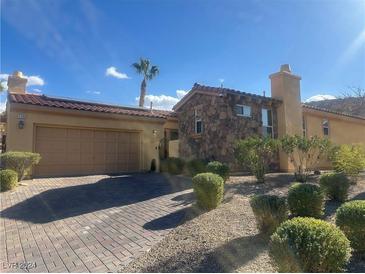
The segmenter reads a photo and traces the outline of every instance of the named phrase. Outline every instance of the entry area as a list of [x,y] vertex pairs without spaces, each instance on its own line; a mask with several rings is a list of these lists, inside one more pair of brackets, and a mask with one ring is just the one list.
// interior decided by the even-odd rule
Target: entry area
[[36,126],[35,131],[35,152],[40,153],[42,158],[39,164],[35,167],[34,175],[38,177],[51,176],[67,176],[76,175],[105,174],[141,171],[141,136],[140,132],[135,132],[107,129],[94,129],[63,127]]

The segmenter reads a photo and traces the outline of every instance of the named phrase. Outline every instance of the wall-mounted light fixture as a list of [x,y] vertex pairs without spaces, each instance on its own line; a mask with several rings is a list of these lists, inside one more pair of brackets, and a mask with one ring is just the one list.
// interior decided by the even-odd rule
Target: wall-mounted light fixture
[[157,130],[153,129],[152,132],[154,137],[158,136],[157,135]]

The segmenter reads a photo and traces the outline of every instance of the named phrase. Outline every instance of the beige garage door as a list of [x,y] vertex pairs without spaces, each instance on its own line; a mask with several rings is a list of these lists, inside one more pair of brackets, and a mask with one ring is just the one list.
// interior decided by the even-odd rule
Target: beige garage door
[[59,128],[38,126],[36,129],[35,151],[41,154],[42,160],[35,169],[35,176],[62,176],[73,175],[96,174],[114,173],[140,171],[140,134],[137,132],[127,132],[107,130],[86,129],[72,128]]

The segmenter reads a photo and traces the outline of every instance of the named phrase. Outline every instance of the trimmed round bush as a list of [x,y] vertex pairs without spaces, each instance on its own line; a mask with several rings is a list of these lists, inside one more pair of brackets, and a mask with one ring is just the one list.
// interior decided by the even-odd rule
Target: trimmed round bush
[[206,172],[206,162],[205,162],[202,160],[197,159],[193,159],[187,162],[187,169],[190,175],[193,176],[197,175],[197,174]]
[[336,200],[342,202],[346,200],[347,200],[349,187],[350,187],[350,182],[346,175],[342,173],[330,173],[326,174],[323,174],[320,178],[320,185],[323,191],[329,199],[334,200]]
[[290,186],[288,194],[288,205],[291,212],[294,216],[309,217],[319,218],[323,215],[324,201],[324,195],[320,188],[316,185],[312,184],[295,183]]
[[365,200],[356,200],[347,202],[337,209],[336,216],[336,224],[345,234],[350,241],[352,246],[355,251],[360,252],[365,252]]
[[31,169],[34,165],[38,164],[41,159],[41,158],[40,154],[36,153],[19,151],[11,151],[0,154],[0,162],[3,168],[8,169],[10,169],[16,171],[18,175],[18,181],[20,181],[29,173]]
[[193,185],[193,189],[195,193],[197,199],[197,203],[199,207],[210,210],[215,208],[222,202],[224,193],[224,181],[219,175],[211,173],[202,173],[193,177],[192,181]]
[[8,169],[4,169],[6,170],[0,170],[0,181],[1,191],[6,191],[15,188],[18,182],[18,176],[16,172],[12,170]]
[[213,162],[209,162],[207,166],[207,172],[210,172],[218,175],[222,177],[224,180],[225,182],[228,178],[229,180],[229,174],[230,170],[228,166],[228,165],[222,163],[218,161],[211,161]]
[[341,272],[348,262],[351,255],[351,250],[350,243],[343,232],[334,225],[318,219],[305,217],[298,217],[284,222],[271,237],[269,248],[269,253],[279,272]]
[[251,198],[250,203],[251,206],[256,219],[257,224],[260,231],[265,234],[270,235],[274,232],[279,225],[288,218],[288,210],[286,201],[286,197],[280,197],[273,195],[256,195]]

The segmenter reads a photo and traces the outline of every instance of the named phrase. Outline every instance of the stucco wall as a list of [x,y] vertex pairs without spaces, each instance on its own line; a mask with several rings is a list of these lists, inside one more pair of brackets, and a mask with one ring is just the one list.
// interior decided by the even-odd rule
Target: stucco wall
[[[241,95],[228,93],[223,96],[196,93],[183,105],[178,109],[179,129],[179,136],[180,144],[179,151],[180,157],[187,159],[198,158],[196,159],[217,160],[229,164],[234,171],[243,168],[236,164],[234,154],[234,147],[236,141],[250,136],[262,134],[261,109],[265,107],[273,110],[273,121],[274,135],[277,136],[277,121],[276,108],[271,100],[264,100]],[[251,106],[251,117],[247,117],[237,116],[234,111],[235,104],[247,105]],[[199,115],[202,120],[204,129],[201,135],[195,135],[195,118],[194,109],[198,108]]]
[[[328,137],[331,143],[340,145],[341,144],[354,144],[358,143],[365,144],[365,120],[347,117],[342,115],[338,115],[320,111],[305,109],[307,108],[303,108],[303,113],[304,119],[306,126],[306,134],[308,137],[313,136],[324,137],[323,132],[322,123],[325,118],[329,121],[329,135]],[[318,163],[317,168],[331,168],[331,164],[329,160],[324,159]]]
[[[159,141],[163,136],[165,119],[140,118],[129,116],[125,116],[113,114],[85,112],[81,111],[66,110],[44,107],[36,107],[25,105],[21,105],[11,104],[10,109],[8,106],[7,141],[7,150],[30,151],[34,151],[35,133],[35,125],[44,125],[73,127],[128,130],[141,132],[141,170],[149,170],[152,159],[156,159],[158,164],[158,145]],[[22,130],[18,128],[18,114],[23,112],[25,121],[25,126]]]

